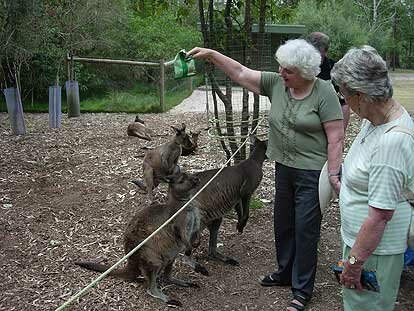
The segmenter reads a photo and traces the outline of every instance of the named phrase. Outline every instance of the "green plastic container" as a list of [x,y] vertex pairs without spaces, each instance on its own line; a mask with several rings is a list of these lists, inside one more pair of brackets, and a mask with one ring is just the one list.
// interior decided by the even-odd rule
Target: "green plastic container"
[[187,78],[188,77],[196,75],[195,61],[192,57],[188,57],[186,56],[186,52],[183,48],[183,50],[179,51],[174,60],[174,67],[175,79]]

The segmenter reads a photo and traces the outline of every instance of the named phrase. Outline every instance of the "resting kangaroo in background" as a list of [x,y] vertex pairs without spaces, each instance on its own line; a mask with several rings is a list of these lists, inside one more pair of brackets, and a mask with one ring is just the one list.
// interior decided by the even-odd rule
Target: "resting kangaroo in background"
[[176,128],[172,126],[176,134],[172,140],[146,152],[143,162],[143,171],[145,186],[141,185],[139,180],[133,182],[142,188],[146,188],[150,201],[153,202],[154,198],[153,189],[158,186],[165,176],[171,175],[179,171],[177,163],[182,151],[182,146],[187,147],[191,146],[191,142],[189,136],[185,131],[186,125],[183,123],[181,128]]
[[[160,299],[170,305],[182,305],[179,301],[170,298],[160,290],[157,279],[164,270],[165,281],[184,287],[199,287],[195,284],[171,277],[174,260],[180,252],[191,253],[192,247],[197,247],[200,242],[200,211],[190,203],[180,214],[132,255],[127,260],[125,268],[113,270],[109,275],[115,276],[130,280],[136,280],[140,275],[145,278],[147,285],[147,292],[152,296]],[[153,204],[138,211],[128,224],[124,236],[124,250],[126,255],[151,234],[184,205],[191,198],[192,189],[199,184],[199,179],[193,175],[189,175],[185,173],[179,173],[174,175],[169,185],[168,202],[164,204]],[[75,263],[84,268],[100,272],[106,271],[109,266],[91,262],[80,261]]]
[[[249,217],[249,206],[252,195],[259,185],[263,176],[262,166],[265,159],[267,158],[265,154],[267,147],[267,141],[263,141],[251,136],[251,140],[254,146],[249,158],[234,166],[225,167],[221,172],[193,201],[201,211],[201,225],[202,229],[207,227],[210,232],[208,253],[210,257],[214,258],[233,265],[238,265],[238,261],[230,257],[220,254],[217,250],[217,243],[218,231],[224,215],[228,213],[234,207],[238,216],[237,230],[242,233]],[[213,169],[205,171],[194,173],[200,180],[200,184],[195,191],[197,191],[211,179],[216,174],[219,169]],[[208,271],[200,264],[195,262],[188,256],[183,260],[197,271],[208,276]]]
[[201,131],[194,132],[190,131],[191,139],[190,137],[191,145],[190,147],[182,146],[182,156],[187,156],[194,153],[198,146],[198,141]]
[[152,140],[151,136],[155,135],[154,134],[152,130],[146,127],[144,121],[137,115],[135,119],[135,122],[128,125],[127,132],[128,136],[135,136],[142,139],[150,141]]

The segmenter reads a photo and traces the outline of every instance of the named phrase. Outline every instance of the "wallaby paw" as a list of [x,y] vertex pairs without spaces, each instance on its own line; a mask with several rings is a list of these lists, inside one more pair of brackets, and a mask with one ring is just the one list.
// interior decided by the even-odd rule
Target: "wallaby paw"
[[246,222],[238,222],[236,228],[239,233],[243,233],[243,231],[246,225]]
[[142,190],[146,192],[147,191],[145,183],[141,180],[131,180],[131,184],[132,183],[136,185]]
[[173,299],[171,299],[166,302],[169,307],[181,307],[182,305],[180,301]]
[[198,263],[195,267],[195,272],[199,273],[203,274],[201,275],[209,276],[209,273],[207,269],[203,266],[199,264]]

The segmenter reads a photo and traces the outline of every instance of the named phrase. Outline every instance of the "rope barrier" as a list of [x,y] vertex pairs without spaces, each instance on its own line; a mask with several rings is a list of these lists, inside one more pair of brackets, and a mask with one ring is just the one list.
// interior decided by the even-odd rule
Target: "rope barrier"
[[[174,214],[163,224],[151,234],[132,250],[107,270],[94,280],[92,282],[70,298],[54,311],[59,311],[63,310],[71,304],[75,300],[79,298],[85,294],[94,286],[101,280],[107,276],[111,272],[132,255],[140,248],[149,240],[166,226],[194,200],[221,172],[239,151],[247,142],[248,136],[244,141],[225,163],[217,172],[197,193],[187,202]],[[256,131],[258,127],[265,118],[264,116],[258,123],[256,127],[251,133]]]

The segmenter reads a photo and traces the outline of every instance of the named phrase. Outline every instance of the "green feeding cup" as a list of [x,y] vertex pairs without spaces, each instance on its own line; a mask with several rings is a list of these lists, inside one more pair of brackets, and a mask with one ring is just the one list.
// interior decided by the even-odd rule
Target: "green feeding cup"
[[195,63],[193,58],[191,57],[187,57],[186,55],[186,51],[183,49],[178,52],[174,60],[174,67],[175,79],[187,78],[188,77],[193,76],[196,74]]

